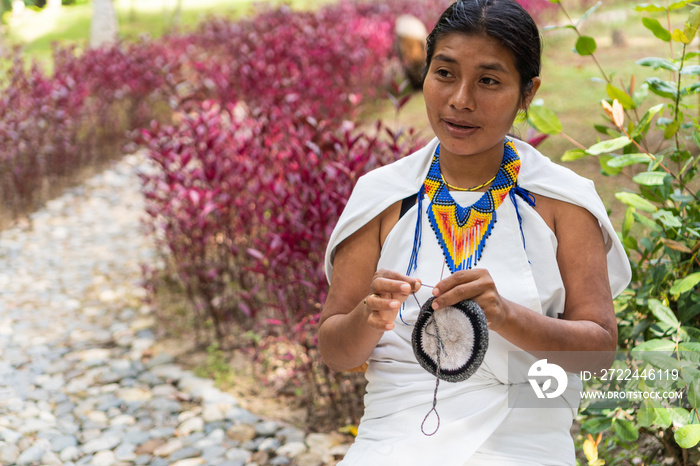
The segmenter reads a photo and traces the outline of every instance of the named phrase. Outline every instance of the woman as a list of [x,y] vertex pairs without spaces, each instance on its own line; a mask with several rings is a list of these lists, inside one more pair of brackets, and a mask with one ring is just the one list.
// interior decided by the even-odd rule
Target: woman
[[[611,298],[623,290],[631,278],[628,261],[591,182],[553,163],[525,143],[506,137],[518,112],[526,110],[540,85],[540,36],[532,18],[513,0],[462,0],[447,9],[428,38],[424,88],[427,115],[436,138],[424,148],[400,161],[366,174],[358,182],[329,242],[325,266],[331,285],[319,326],[319,347],[325,362],[336,371],[348,370],[369,361],[364,413],[357,438],[342,464],[373,465],[451,464],[575,465],[573,442],[568,431],[578,408],[580,381],[571,374],[558,408],[536,410],[521,406],[530,387],[527,370],[536,359],[528,353],[571,351],[615,351],[618,332]],[[422,304],[430,298],[436,314],[468,298],[479,304],[488,324],[488,349],[481,365],[468,380],[436,386],[435,376],[423,369],[412,352],[412,331]],[[431,409],[434,392],[440,417],[438,425],[426,429],[424,419]]]

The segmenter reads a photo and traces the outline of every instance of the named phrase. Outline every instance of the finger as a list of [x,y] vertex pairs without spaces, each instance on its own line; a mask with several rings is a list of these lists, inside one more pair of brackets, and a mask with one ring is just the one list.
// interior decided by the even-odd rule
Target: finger
[[390,313],[383,312],[377,311],[373,311],[370,315],[368,319],[368,324],[372,327],[378,330],[386,331],[394,329],[394,320],[396,316],[396,312]]
[[480,275],[479,269],[472,269],[468,270],[461,270],[445,278],[436,284],[433,290],[433,295],[438,296],[464,283],[468,283],[477,280]]
[[371,287],[371,291],[375,294],[384,297],[389,297],[397,295],[401,295],[407,297],[414,288],[412,284],[402,280],[393,279],[381,277],[378,277],[373,280]]
[[395,297],[384,297],[374,293],[369,295],[364,299],[363,304],[370,310],[374,312],[376,311],[381,312],[396,312],[401,305],[402,301],[394,296]]
[[400,300],[389,298],[383,298],[375,294],[372,294],[367,297],[364,302],[365,305],[370,312],[367,321],[370,326],[376,329],[384,331],[391,330],[394,328],[394,321],[401,305]]
[[431,307],[435,310],[441,309],[455,304],[466,299],[472,299],[479,295],[477,282],[469,282],[460,284],[448,290],[439,293],[439,294],[434,300]]
[[398,272],[386,269],[379,269],[375,275],[375,279],[380,278],[385,278],[401,282],[409,283],[410,288],[409,292],[412,291],[414,292],[419,290],[421,286],[421,283],[419,279],[402,274],[398,273]]

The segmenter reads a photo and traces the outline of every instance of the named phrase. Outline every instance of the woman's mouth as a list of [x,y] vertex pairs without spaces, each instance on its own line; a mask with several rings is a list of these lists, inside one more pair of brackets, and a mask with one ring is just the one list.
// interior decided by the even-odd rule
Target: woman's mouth
[[472,132],[478,129],[478,126],[475,126],[470,123],[466,122],[457,121],[443,120],[447,127],[451,132]]

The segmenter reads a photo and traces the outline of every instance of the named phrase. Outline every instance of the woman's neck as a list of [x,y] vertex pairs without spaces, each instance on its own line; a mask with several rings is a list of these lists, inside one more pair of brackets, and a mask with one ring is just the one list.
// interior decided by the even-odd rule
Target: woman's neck
[[[474,155],[457,155],[441,152],[440,157],[440,167],[443,178],[448,185],[459,188],[471,188],[485,183],[492,179],[498,172],[503,158],[502,150],[499,157],[492,154]],[[486,189],[488,185],[481,189],[480,190]]]

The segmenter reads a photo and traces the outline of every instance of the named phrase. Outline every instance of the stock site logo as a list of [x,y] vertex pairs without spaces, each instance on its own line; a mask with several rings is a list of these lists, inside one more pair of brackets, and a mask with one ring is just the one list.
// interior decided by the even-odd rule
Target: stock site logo
[[[559,365],[547,363],[547,359],[542,359],[535,362],[530,368],[528,372],[528,379],[537,397],[541,399],[548,398],[555,398],[559,396],[566,390],[568,383],[568,379],[564,370]],[[556,379],[556,386],[552,389],[552,381]],[[542,385],[538,383],[544,378]]]

